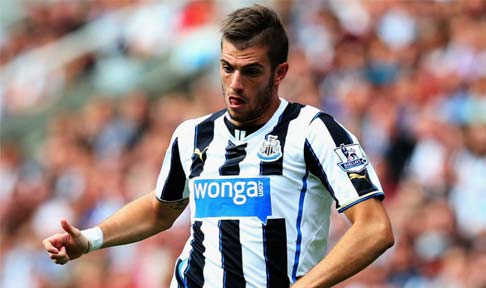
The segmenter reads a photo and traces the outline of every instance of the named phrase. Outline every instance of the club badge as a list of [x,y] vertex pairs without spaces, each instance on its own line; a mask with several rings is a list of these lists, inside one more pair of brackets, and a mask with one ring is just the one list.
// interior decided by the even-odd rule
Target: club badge
[[265,162],[269,162],[274,161],[282,157],[281,147],[280,142],[277,138],[279,137],[277,136],[271,135],[267,135],[265,140],[263,140],[259,148],[258,154],[257,155],[261,160]]

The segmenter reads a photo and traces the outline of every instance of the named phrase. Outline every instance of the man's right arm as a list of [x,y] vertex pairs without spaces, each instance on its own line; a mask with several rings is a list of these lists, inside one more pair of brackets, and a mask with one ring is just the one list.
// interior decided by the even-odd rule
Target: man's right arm
[[[142,240],[170,228],[176,219],[182,212],[188,203],[187,199],[171,202],[163,202],[158,200],[155,196],[153,191],[129,203],[123,207],[104,221],[98,226],[101,230],[103,238],[102,248],[131,243]],[[61,220],[61,226],[66,233],[53,235],[43,240],[43,244],[53,261],[58,264],[64,264],[71,260],[78,258],[89,249],[89,241],[77,228],[71,225],[65,220]]]
[[153,192],[145,195],[129,203],[99,225],[103,233],[103,243],[102,247],[109,247],[119,245],[127,244],[142,240],[170,228],[176,219],[182,212],[188,203],[188,199],[172,202],[163,202],[158,200]]

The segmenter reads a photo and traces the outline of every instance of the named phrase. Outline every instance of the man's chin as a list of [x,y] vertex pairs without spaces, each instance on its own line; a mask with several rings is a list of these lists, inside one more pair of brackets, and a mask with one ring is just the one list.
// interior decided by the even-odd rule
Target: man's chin
[[228,113],[232,121],[233,120],[237,122],[244,122],[246,120],[244,116],[229,109],[228,108]]
[[246,123],[251,122],[252,119],[246,114],[242,113],[238,113],[230,109],[227,109],[231,120],[233,120],[233,123],[240,125]]

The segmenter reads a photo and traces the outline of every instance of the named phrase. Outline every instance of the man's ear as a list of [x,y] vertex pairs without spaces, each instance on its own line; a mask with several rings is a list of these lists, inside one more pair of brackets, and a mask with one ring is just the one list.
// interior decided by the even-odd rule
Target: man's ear
[[281,82],[285,77],[288,71],[289,67],[288,62],[284,62],[282,63],[277,65],[276,69],[275,70],[274,85],[279,85]]

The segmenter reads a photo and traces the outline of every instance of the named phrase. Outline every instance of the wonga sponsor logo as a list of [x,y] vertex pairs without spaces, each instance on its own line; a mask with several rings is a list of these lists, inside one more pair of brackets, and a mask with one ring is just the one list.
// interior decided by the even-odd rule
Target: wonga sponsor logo
[[195,210],[195,218],[218,217],[258,217],[262,222],[266,223],[266,219],[271,213],[270,184],[270,179],[266,177],[254,178],[223,178],[214,179],[198,179],[194,180],[193,191],[196,209]]

